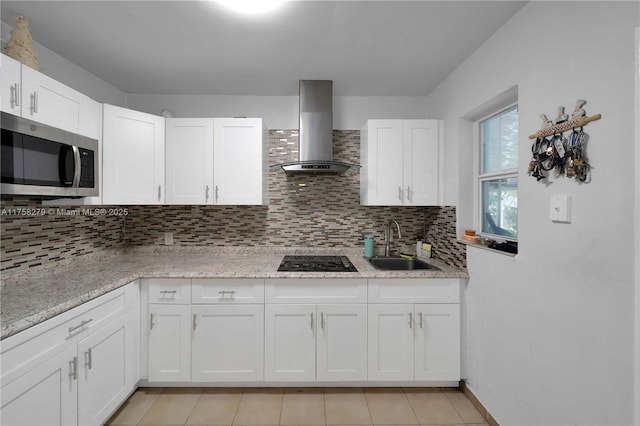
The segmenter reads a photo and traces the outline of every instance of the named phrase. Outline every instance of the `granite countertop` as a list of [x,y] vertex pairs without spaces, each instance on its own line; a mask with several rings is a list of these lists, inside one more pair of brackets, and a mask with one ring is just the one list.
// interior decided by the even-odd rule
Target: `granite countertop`
[[[391,271],[381,271],[374,268],[363,258],[361,249],[324,248],[320,249],[296,248],[245,248],[161,247],[157,248],[137,248],[108,250],[95,255],[88,255],[71,262],[57,264],[31,272],[3,273],[2,280],[0,310],[0,339],[6,338],[140,278],[391,278],[395,277],[410,278],[468,278],[467,271],[446,265],[434,259],[428,261],[441,270]],[[284,254],[347,255],[359,272],[338,273],[314,272],[276,272]]]

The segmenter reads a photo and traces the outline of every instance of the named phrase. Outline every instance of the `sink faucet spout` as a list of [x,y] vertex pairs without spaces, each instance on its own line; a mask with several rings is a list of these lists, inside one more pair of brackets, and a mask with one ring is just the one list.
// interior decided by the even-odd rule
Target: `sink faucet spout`
[[384,256],[390,256],[391,250],[391,244],[393,241],[393,227],[394,223],[397,230],[398,235],[398,239],[402,238],[401,233],[400,224],[395,220],[391,220],[386,226],[385,233]]

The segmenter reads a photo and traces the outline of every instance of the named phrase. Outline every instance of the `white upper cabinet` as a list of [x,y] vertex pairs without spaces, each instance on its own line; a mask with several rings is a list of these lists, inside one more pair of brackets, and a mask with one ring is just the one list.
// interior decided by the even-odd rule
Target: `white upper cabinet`
[[100,132],[100,104],[83,94],[45,75],[2,54],[2,64],[0,68],[0,78],[2,102],[2,111],[21,116],[37,122],[99,140]]
[[214,167],[214,184],[213,203],[223,205],[268,205],[268,141],[266,128],[261,118],[215,118],[214,123],[214,151],[213,155]]
[[213,135],[214,119],[210,118],[167,118],[166,126],[166,204],[211,204],[213,200],[213,151],[214,139]]
[[268,147],[265,127],[262,118],[173,118],[167,120],[166,131],[166,204],[260,205],[268,203]]
[[403,120],[403,178],[404,204],[418,206],[439,204],[439,137],[437,120]]
[[21,89],[22,85],[21,76],[21,64],[17,61],[5,55],[1,55],[0,60],[0,104],[2,112],[6,112],[15,115],[21,115]]
[[439,204],[439,143],[438,120],[368,120],[361,132],[361,205],[403,205],[412,206],[435,205]]
[[162,117],[105,104],[103,112],[103,204],[164,204],[165,153],[165,119]]

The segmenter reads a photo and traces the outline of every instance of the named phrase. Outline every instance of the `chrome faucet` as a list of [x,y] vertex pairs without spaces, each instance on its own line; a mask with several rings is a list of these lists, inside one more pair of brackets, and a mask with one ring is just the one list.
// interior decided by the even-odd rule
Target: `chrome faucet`
[[393,232],[392,225],[395,224],[397,231],[398,235],[398,239],[402,238],[400,226],[396,220],[391,220],[387,225],[385,231],[384,254],[386,256],[390,256],[391,250],[391,244],[393,241]]

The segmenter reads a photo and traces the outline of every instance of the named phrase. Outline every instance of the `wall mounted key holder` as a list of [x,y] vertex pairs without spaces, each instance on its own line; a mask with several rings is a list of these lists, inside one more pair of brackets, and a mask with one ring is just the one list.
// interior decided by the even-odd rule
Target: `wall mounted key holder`
[[[588,136],[583,129],[588,123],[601,119],[602,115],[598,114],[588,117],[583,107],[586,103],[584,99],[579,99],[571,116],[565,113],[563,106],[558,107],[558,113],[555,123],[547,118],[546,114],[541,114],[542,128],[537,132],[528,137],[535,140],[532,146],[532,158],[528,168],[528,174],[539,181],[548,177],[545,172],[555,169],[558,176],[565,176],[581,182],[589,182],[591,165],[587,162],[586,151],[586,144],[588,140]],[[572,131],[569,136],[565,137],[564,132]]]

